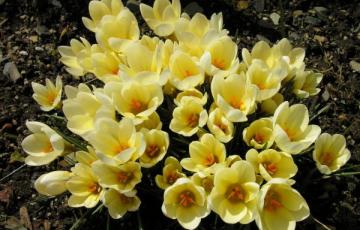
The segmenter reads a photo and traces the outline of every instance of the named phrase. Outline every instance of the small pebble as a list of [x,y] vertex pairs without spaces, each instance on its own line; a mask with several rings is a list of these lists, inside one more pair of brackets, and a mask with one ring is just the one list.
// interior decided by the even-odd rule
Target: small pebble
[[19,54],[24,56],[28,56],[28,52],[23,50],[19,52]]

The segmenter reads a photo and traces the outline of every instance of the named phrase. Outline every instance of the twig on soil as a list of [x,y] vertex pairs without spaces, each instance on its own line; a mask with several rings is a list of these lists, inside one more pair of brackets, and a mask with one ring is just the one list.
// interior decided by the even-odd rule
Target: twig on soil
[[321,225],[324,229],[328,230],[332,230],[332,229],[320,221],[318,219],[311,215],[310,217],[317,223]]
[[20,166],[4,177],[0,179],[0,182],[2,182],[6,179],[13,175],[14,174],[19,171],[27,165],[25,164],[24,164]]
[[327,104],[327,105],[320,109],[315,115],[310,118],[310,122],[316,118],[324,112],[325,112],[330,108],[330,104]]

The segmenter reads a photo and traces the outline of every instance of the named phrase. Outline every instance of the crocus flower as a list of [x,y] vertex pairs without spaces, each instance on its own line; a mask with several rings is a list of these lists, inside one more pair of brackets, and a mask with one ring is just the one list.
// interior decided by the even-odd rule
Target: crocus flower
[[221,217],[224,222],[232,224],[239,222],[243,224],[247,224],[254,220],[256,213],[257,196],[259,190],[259,186],[255,181],[256,177],[253,167],[247,161],[237,161],[228,168],[221,168],[216,172],[214,180],[214,187],[209,196],[210,208]]
[[258,215],[255,220],[257,225],[260,230],[274,230],[283,229],[294,230],[296,226],[296,222],[306,219],[310,214],[309,208],[305,200],[298,191],[292,188],[288,181],[285,179],[281,179],[273,179],[271,180],[261,187],[260,192],[258,198]]
[[306,106],[302,104],[296,104],[289,107],[289,102],[285,101],[276,110],[274,114],[273,119],[275,142],[276,144],[282,151],[293,154],[297,154],[304,150],[312,144],[316,140],[319,135],[321,131],[320,127],[316,125],[309,125],[309,117],[308,110]]
[[164,195],[164,201],[162,207],[163,214],[172,219],[177,219],[181,226],[187,229],[195,229],[200,223],[202,218],[206,217],[210,213],[207,202],[204,189],[200,186],[198,186],[188,178],[180,178],[172,185],[165,190]]
[[315,143],[315,148],[313,152],[313,158],[316,163],[316,165],[320,172],[324,174],[330,174],[340,169],[350,158],[350,151],[346,147],[346,141],[343,135],[337,134],[331,135],[327,133],[323,133],[318,138]]
[[32,86],[34,93],[32,96],[36,102],[40,105],[41,110],[46,111],[50,111],[57,107],[61,102],[62,88],[62,81],[60,77],[61,76],[57,76],[55,85],[48,79],[46,79],[46,84],[44,85],[34,82],[32,82]]

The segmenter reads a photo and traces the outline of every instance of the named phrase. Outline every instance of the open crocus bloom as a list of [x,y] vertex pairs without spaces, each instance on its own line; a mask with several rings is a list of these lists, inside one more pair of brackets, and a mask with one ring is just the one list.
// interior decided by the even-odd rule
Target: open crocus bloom
[[276,144],[282,151],[293,154],[297,154],[309,147],[316,139],[319,135],[321,131],[320,127],[316,125],[309,125],[309,117],[308,110],[306,106],[302,104],[296,104],[289,107],[289,102],[285,101],[276,110],[274,114],[273,120],[275,141]]
[[66,191],[67,190],[66,186],[66,182],[68,181],[71,176],[71,173],[67,171],[52,171],[54,172],[47,173],[42,175],[35,181],[34,186],[37,192],[44,195],[49,196],[55,196],[60,194]]
[[299,192],[292,188],[288,181],[284,179],[273,179],[261,187],[257,205],[258,209],[258,215],[255,220],[257,225],[260,230],[277,230],[281,229],[294,230],[296,226],[296,222],[306,219],[310,214],[309,208],[304,198],[300,194]]
[[189,150],[190,158],[184,158],[181,160],[181,164],[186,170],[194,172],[199,172],[204,171],[215,172],[219,165],[225,162],[226,156],[226,150],[224,144],[220,142],[211,134],[208,133],[203,135],[199,141],[193,141],[189,146]]
[[89,12],[91,19],[83,16],[82,21],[86,28],[93,32],[96,32],[99,24],[104,16],[109,15],[115,16],[121,12],[124,8],[122,1],[118,0],[108,0],[94,1],[94,0],[89,3]]
[[246,160],[252,164],[256,172],[260,174],[266,181],[270,181],[273,178],[281,178],[288,179],[296,175],[298,169],[291,155],[287,153],[277,151],[272,149],[268,149],[263,151],[259,153],[254,149],[250,149],[246,154]]
[[48,79],[46,79],[46,85],[42,85],[38,83],[32,82],[32,86],[34,93],[32,96],[36,102],[40,105],[41,110],[45,111],[49,111],[52,110],[58,106],[61,101],[62,89],[62,81],[59,75],[56,79],[56,81],[55,85]]
[[95,207],[102,197],[104,192],[103,188],[99,184],[97,178],[94,174],[90,166],[81,163],[77,163],[71,170],[73,174],[69,180],[66,183],[67,190],[72,194],[67,202],[70,207],[83,207],[90,208]]
[[205,45],[205,54],[201,57],[200,61],[202,66],[205,70],[207,74],[211,76],[218,75],[225,77],[229,76],[231,74],[235,73],[238,69],[239,65],[239,61],[237,55],[237,51],[238,49],[236,43],[232,41],[231,37],[225,36],[217,38],[213,38],[209,43]]
[[256,213],[256,205],[259,186],[255,181],[256,177],[253,167],[247,161],[237,161],[228,168],[221,168],[216,172],[214,180],[214,187],[210,194],[209,199],[211,209],[220,216],[223,221],[227,223],[234,224],[238,222],[242,224],[247,224],[254,220]]
[[92,146],[94,146],[96,153],[100,160],[107,164],[114,165],[122,164],[129,161],[134,161],[140,157],[144,153],[146,145],[142,134],[136,131],[134,124],[132,120],[128,118],[123,118],[119,123],[111,119],[107,118],[101,118],[96,122],[95,129],[89,137],[89,141]]
[[153,7],[151,7],[145,4],[140,4],[140,9],[142,17],[144,18],[146,22],[156,35],[161,36],[169,36],[174,32],[175,24],[180,18],[181,10],[180,0],[172,0],[171,4],[169,0],[155,0]]
[[139,39],[140,33],[137,21],[135,17],[128,8],[122,10],[118,15],[114,16],[107,16],[103,17],[101,21],[95,34],[96,35],[96,39],[98,43],[103,49],[116,51],[117,52],[122,52],[125,48],[131,41],[135,41]]
[[181,100],[179,105],[173,111],[173,117],[170,123],[170,127],[171,131],[178,133],[184,136],[191,136],[196,133],[199,129],[199,127],[203,127],[206,124],[208,117],[206,110],[204,109],[200,99],[192,97],[183,97]]
[[57,48],[61,56],[60,60],[63,64],[67,66],[66,70],[72,75],[76,78],[83,75],[87,72],[93,72],[93,67],[91,57],[92,54],[101,52],[101,48],[96,44],[92,45],[84,38],[80,37],[80,40],[75,39],[71,39],[70,46],[61,46]]
[[327,133],[322,133],[315,143],[315,148],[313,152],[313,158],[316,163],[316,165],[320,172],[324,174],[330,174],[340,169],[350,158],[350,151],[346,147],[346,141],[343,135],[337,134],[331,135]]
[[130,192],[126,193],[122,193],[118,191],[113,189],[110,189],[104,192],[104,204],[108,209],[110,216],[115,219],[118,219],[124,216],[128,211],[133,212],[138,210],[140,206],[141,203],[140,199],[136,196],[136,191],[134,190]]
[[102,187],[106,188],[110,188],[114,189],[123,193],[129,192],[134,189],[135,185],[141,182],[142,175],[141,170],[139,163],[133,162],[127,162],[123,164],[117,166],[107,165],[100,161],[92,163],[92,168],[94,173],[98,176],[98,182]]
[[115,117],[115,110],[112,105],[110,98],[100,92],[92,93],[89,88],[84,85],[79,85],[79,89],[75,90],[72,88],[67,88],[67,90],[72,97],[63,101],[63,111],[68,121],[67,124],[67,128],[74,133],[79,135],[86,139],[91,131],[93,131],[96,120],[102,117],[106,117],[112,119]]
[[232,122],[242,122],[247,121],[247,115],[255,111],[256,105],[255,103],[257,91],[255,87],[247,82],[244,74],[233,74],[228,77],[224,78],[220,76],[215,76],[211,83],[211,89],[214,100],[216,104],[224,113],[227,119]]
[[27,154],[29,154],[25,159],[25,164],[32,166],[37,166],[44,165],[48,164],[54,160],[59,156],[64,153],[67,144],[63,138],[47,125],[40,122],[31,121],[27,121],[26,124],[27,128],[33,133],[25,138],[21,143],[22,147]]
[[210,212],[208,206],[204,189],[200,186],[196,186],[194,182],[187,178],[180,178],[171,186],[166,189],[164,193],[164,201],[162,207],[163,214],[172,219],[177,219],[181,226],[186,229],[195,229],[200,223],[202,218],[206,217]]
[[93,64],[93,72],[96,77],[100,80],[106,83],[110,81],[120,81],[121,76],[119,76],[119,66],[122,62],[118,56],[113,52],[99,52],[91,55],[91,59]]
[[218,108],[215,108],[214,110],[210,112],[209,117],[207,124],[207,128],[208,127],[210,132],[220,141],[224,143],[226,143],[233,139],[234,131],[234,127],[233,123],[228,120],[225,116],[223,112]]
[[86,165],[90,166],[99,159],[98,158],[96,155],[95,151],[91,146],[87,146],[88,151],[78,151],[75,153],[75,157],[78,162]]
[[312,71],[298,71],[294,79],[293,90],[294,93],[300,98],[308,98],[309,96],[313,96],[319,93],[321,89],[317,88],[323,77],[323,74],[319,73],[316,73]]
[[273,126],[272,119],[270,118],[262,118],[252,122],[248,127],[243,130],[243,139],[248,146],[251,146],[257,149],[264,149],[270,148],[273,144],[274,140],[273,131]]
[[[162,53],[164,43],[158,40],[150,39],[153,41],[149,42],[149,39],[144,38],[141,40],[132,42],[127,45],[122,54],[126,57],[126,63],[120,66],[120,70],[121,80],[125,81],[134,80],[139,82],[143,84],[154,84],[165,85],[168,80],[169,75],[169,71],[162,71],[162,65],[163,60]],[[139,57],[141,57],[141,62],[139,62]]]
[[179,90],[186,90],[194,88],[199,85],[203,83],[204,79],[204,72],[202,68],[196,64],[195,60],[189,55],[181,51],[177,51],[171,56],[169,66],[170,73],[170,77],[169,82]]
[[179,178],[184,177],[186,176],[183,172],[182,174],[182,168],[179,162],[176,158],[170,156],[166,158],[164,166],[162,171],[162,175],[156,175],[155,180],[156,183],[159,188],[164,189],[165,189],[175,183]]
[[246,73],[248,80],[258,88],[257,101],[263,101],[272,97],[278,92],[281,86],[281,81],[287,76],[286,66],[280,64],[279,67],[274,69],[270,69],[263,61],[259,60],[253,60],[252,64],[249,67]]
[[110,96],[113,100],[115,108],[119,113],[125,117],[132,119],[136,125],[141,123],[145,120],[147,120],[150,115],[153,114],[158,107],[163,101],[163,95],[161,87],[157,84],[152,84],[144,85],[140,83],[135,81],[125,83],[111,82],[105,85],[105,90],[106,94]]
[[287,78],[293,77],[297,71],[304,68],[305,49],[301,48],[293,48],[288,40],[285,37],[272,47],[269,46],[266,42],[260,41],[256,43],[251,52],[251,53],[245,48],[242,49],[242,57],[243,61],[248,68],[254,60],[259,59],[266,63],[267,66],[271,69],[275,69],[279,67],[284,62],[286,62],[287,70]]
[[163,159],[166,153],[169,146],[169,137],[168,133],[163,131],[154,129],[152,130],[142,129],[141,132],[143,133],[146,144],[146,148],[143,155],[140,158],[140,162],[141,166],[145,168],[149,168],[153,166]]

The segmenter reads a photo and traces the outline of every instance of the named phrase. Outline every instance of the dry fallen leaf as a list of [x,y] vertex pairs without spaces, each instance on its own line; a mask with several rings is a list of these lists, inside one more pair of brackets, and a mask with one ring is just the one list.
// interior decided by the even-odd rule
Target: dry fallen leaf
[[22,206],[19,211],[20,217],[20,221],[28,230],[32,230],[32,226],[28,212],[26,207],[24,206]]
[[10,202],[11,197],[13,192],[12,188],[8,186],[4,187],[0,192],[0,202],[6,203],[6,206],[8,206]]

